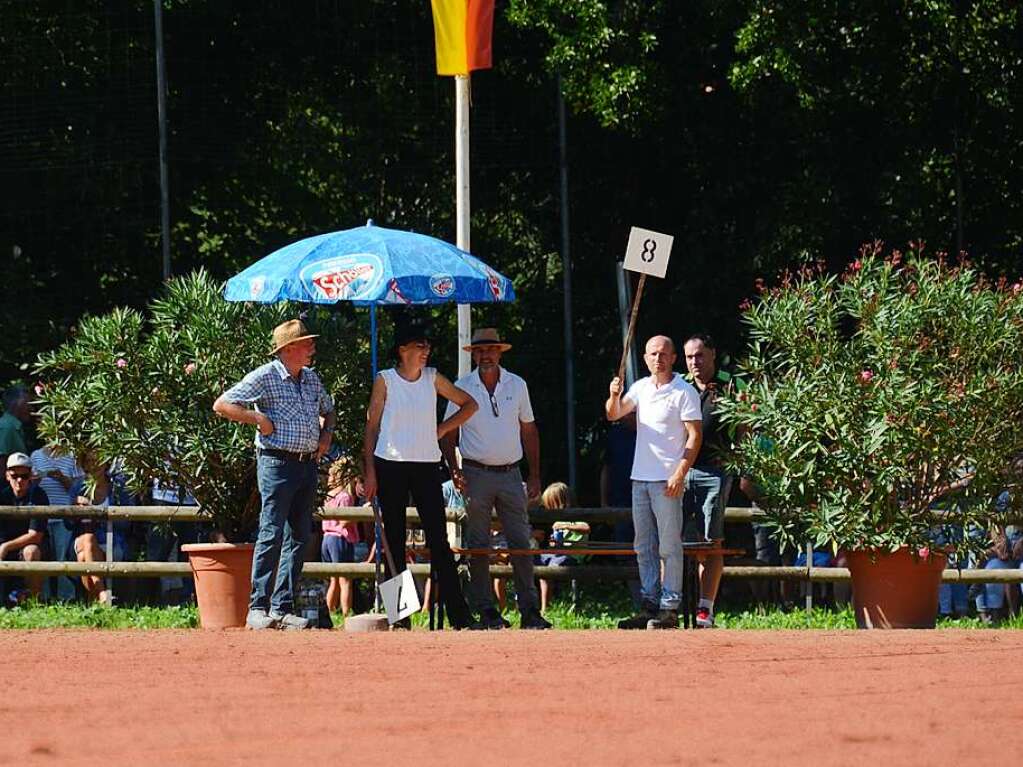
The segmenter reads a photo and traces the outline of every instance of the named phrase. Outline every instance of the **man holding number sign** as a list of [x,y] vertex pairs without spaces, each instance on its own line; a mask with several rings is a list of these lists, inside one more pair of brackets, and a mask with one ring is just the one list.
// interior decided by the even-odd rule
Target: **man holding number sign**
[[677,629],[683,577],[682,518],[681,499],[688,471],[700,449],[702,438],[702,416],[699,396],[694,387],[672,370],[677,357],[673,341],[666,336],[654,336],[646,342],[644,358],[651,375],[637,381],[623,397],[623,382],[617,375],[610,383],[606,412],[608,420],[615,421],[635,410],[637,418],[637,435],[632,474],[632,510],[637,558],[641,583],[642,609],[638,614],[619,623],[622,629]]

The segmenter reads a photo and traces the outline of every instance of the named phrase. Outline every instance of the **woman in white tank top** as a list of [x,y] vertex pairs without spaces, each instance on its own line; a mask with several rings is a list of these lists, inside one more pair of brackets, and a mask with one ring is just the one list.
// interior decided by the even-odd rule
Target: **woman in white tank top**
[[[462,593],[452,553],[447,540],[443,496],[441,487],[439,439],[469,419],[478,409],[475,399],[434,369],[426,366],[431,349],[424,326],[410,325],[397,330],[394,350],[397,363],[394,368],[382,371],[374,381],[367,416],[367,424],[364,441],[365,495],[368,500],[378,495],[384,524],[386,540],[398,572],[405,570],[406,506],[410,494],[419,513],[433,565],[439,576],[441,595],[451,624],[455,629],[467,627],[473,621]],[[437,393],[460,407],[449,419],[437,424]],[[395,625],[409,629],[407,620]]]

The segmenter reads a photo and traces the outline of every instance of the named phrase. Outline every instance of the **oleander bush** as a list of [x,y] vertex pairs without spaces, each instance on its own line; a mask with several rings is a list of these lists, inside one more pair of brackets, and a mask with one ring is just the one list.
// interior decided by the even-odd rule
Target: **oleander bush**
[[[928,546],[944,526],[986,532],[993,520],[993,498],[1021,481],[1007,471],[1013,455],[1023,448],[1023,293],[1019,282],[992,281],[966,260],[950,264],[942,254],[928,258],[918,246],[884,255],[880,243],[866,247],[842,275],[831,275],[818,265],[785,275],[775,287],[759,284],[760,297],[742,307],[751,340],[742,371],[750,386],[721,400],[724,417],[741,434],[732,467],[753,478],[762,496],[758,500],[777,536],[789,546],[809,540],[818,548],[895,550],[904,545],[916,550]],[[952,548],[983,547],[986,535],[967,536]]]
[[[145,313],[126,308],[83,320],[66,343],[53,352],[41,355],[36,366],[40,438],[78,456],[89,450],[102,460],[119,459],[131,487],[141,490],[153,479],[190,491],[213,526],[229,540],[244,540],[255,527],[260,504],[255,478],[254,427],[224,420],[212,413],[213,400],[249,371],[268,361],[273,327],[309,308],[299,304],[262,305],[224,301],[221,286],[202,271],[168,281],[162,297],[152,302]],[[337,442],[355,449],[361,443],[362,425],[369,385],[368,343],[349,310],[310,309],[306,322],[319,335],[314,366],[334,400],[338,415]]]

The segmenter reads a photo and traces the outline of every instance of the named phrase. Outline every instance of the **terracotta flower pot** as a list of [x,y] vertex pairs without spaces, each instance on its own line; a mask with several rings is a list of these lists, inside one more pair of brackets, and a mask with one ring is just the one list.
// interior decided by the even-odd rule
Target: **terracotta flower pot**
[[241,628],[245,626],[251,587],[251,574],[254,544],[211,543],[213,544],[185,544],[180,549],[188,555],[193,574],[201,625],[203,629]]
[[846,557],[852,578],[853,604],[858,628],[934,628],[938,606],[938,593],[942,572],[946,564],[946,557],[943,553],[924,550],[919,557],[914,557],[910,549],[905,547],[893,553],[867,550],[847,552]]

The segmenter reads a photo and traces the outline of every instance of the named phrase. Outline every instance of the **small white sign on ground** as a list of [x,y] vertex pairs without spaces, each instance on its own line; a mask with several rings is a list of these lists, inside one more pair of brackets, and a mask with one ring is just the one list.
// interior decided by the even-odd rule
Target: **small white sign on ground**
[[630,232],[626,255],[623,265],[625,269],[661,278],[665,277],[673,241],[673,236],[644,229],[637,227],[633,227]]
[[411,571],[405,570],[399,575],[380,583],[380,592],[386,613],[388,622],[392,624],[419,611],[422,606],[419,594]]

